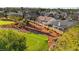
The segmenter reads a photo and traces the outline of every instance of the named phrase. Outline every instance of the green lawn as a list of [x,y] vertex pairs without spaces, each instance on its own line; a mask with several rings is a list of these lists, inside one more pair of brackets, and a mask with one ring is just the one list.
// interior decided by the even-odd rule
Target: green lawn
[[[22,48],[23,48],[22,50],[27,51],[47,51],[48,49],[48,40],[47,36],[39,34],[35,34],[30,32],[24,33],[17,30],[14,30],[10,29],[12,30],[6,29],[8,30],[4,29],[5,30],[1,29],[0,32],[0,49],[9,50],[13,51],[14,50],[18,50]],[[27,47],[25,48],[22,47]],[[3,32],[4,32],[4,33],[3,34]]]
[[36,50],[42,51],[41,50],[43,51],[44,49],[44,51],[47,50],[48,50],[48,38],[46,36],[38,34],[28,33],[27,33],[26,37],[27,35],[27,50],[37,51]]
[[[26,33],[18,32],[15,30],[10,30],[11,33],[12,33],[16,32],[16,34],[19,33],[19,35],[24,34],[24,35],[27,39],[26,40],[26,45],[27,49],[26,47],[25,51],[47,51],[48,49],[48,40],[47,36],[39,34],[35,34],[30,32]],[[0,34],[1,35],[0,38],[1,36],[1,40],[3,36],[4,39],[5,38],[7,37],[5,36],[6,34],[10,31],[8,30],[0,30],[0,33],[1,31],[2,33],[1,32]],[[6,25],[13,24],[15,22],[7,21],[0,21],[0,25]],[[18,35],[13,35],[13,37],[16,37]],[[4,33],[2,32],[5,32],[5,35],[4,35],[1,34]],[[8,37],[10,36],[9,34]],[[19,37],[15,38],[16,39]],[[11,31],[12,31],[13,32],[11,32]],[[6,40],[6,42],[7,42],[7,41]],[[2,43],[1,42],[1,44],[2,44]]]
[[0,25],[5,25],[14,24],[14,22],[10,21],[0,21]]

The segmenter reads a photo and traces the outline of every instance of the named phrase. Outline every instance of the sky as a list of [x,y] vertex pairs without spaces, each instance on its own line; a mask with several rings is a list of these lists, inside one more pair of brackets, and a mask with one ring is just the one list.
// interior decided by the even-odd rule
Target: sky
[[78,8],[79,6],[79,0],[0,0],[0,7],[33,7],[40,8],[38,7],[43,8]]

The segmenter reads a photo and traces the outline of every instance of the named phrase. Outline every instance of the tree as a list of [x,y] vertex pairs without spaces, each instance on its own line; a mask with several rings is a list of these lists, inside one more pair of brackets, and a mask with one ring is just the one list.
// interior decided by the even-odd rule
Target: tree
[[4,8],[4,17],[7,18],[8,9],[6,8]]
[[21,6],[21,11],[23,15],[22,14],[22,19],[24,19],[26,14],[25,11],[26,10],[22,7]]
[[[0,35],[1,33],[0,38],[0,50],[9,51],[22,51],[26,49],[27,48],[26,43],[27,38],[26,37],[25,33],[20,32],[16,30],[0,30]],[[3,32],[4,32],[4,33],[3,34]]]
[[52,50],[65,51],[70,51],[68,50],[73,51],[77,51],[78,50],[79,52],[79,24],[77,25],[76,25],[67,30],[58,40],[56,43],[56,47]]

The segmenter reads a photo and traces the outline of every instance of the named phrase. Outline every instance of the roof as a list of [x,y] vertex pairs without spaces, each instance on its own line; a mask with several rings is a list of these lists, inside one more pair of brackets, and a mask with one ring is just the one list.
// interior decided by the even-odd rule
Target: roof
[[39,16],[38,18],[37,16],[37,21],[42,22],[47,22],[52,20],[56,20],[52,17],[44,16]]
[[[77,23],[79,21],[71,20],[57,20],[55,21],[51,21],[53,22],[49,21],[47,23],[48,25],[52,25],[53,27],[53,25],[58,27],[65,28],[69,27]],[[60,22],[60,26],[58,25]]]
[[14,15],[17,16],[15,15],[21,16],[23,14],[21,13],[10,12],[6,14],[9,15]]

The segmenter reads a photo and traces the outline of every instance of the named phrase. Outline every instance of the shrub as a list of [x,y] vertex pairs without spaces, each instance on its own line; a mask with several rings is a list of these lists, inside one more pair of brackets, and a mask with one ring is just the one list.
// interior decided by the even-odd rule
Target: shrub
[[52,50],[57,50],[64,51],[62,50],[70,51],[68,50],[72,51],[70,50],[74,51],[78,50],[79,52],[79,24],[77,25],[76,25],[72,27],[69,29],[67,30],[69,31],[67,31],[60,37],[56,43],[57,43],[55,48]]
[[8,51],[12,50],[19,51],[26,49],[26,38],[24,34],[15,30],[0,30],[0,50],[10,50]]

